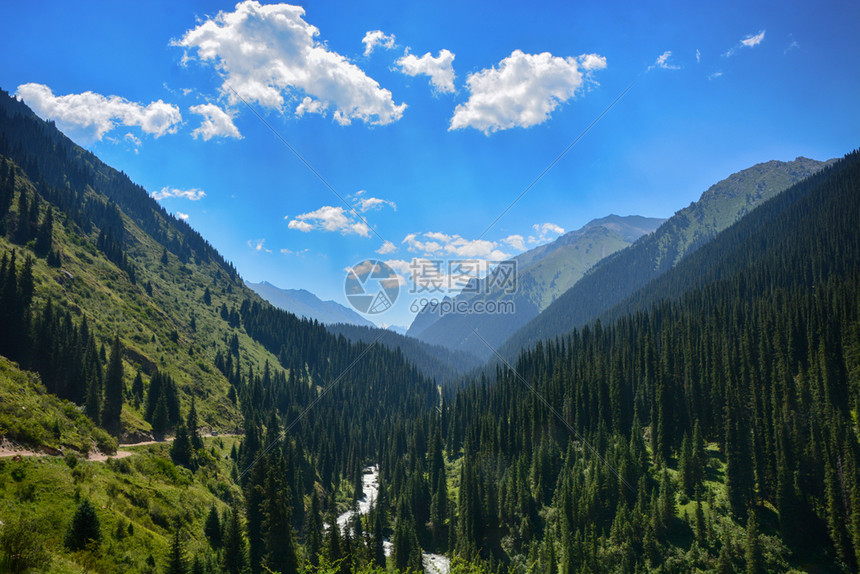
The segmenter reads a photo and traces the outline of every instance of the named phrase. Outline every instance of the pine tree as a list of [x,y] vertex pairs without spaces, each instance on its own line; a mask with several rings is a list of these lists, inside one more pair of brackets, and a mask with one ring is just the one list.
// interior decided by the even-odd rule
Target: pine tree
[[191,442],[184,424],[180,422],[177,426],[175,437],[171,446],[170,453],[171,458],[174,464],[182,466],[193,470],[194,466],[194,453],[192,449]]
[[746,570],[747,574],[760,574],[764,573],[763,555],[757,521],[756,512],[750,512],[747,524],[746,535],[745,552]]
[[138,406],[143,399],[144,389],[143,379],[140,370],[138,370],[132,384],[131,389],[131,394],[135,401]]
[[164,394],[162,393],[157,400],[152,418],[152,430],[157,440],[163,439],[169,427],[167,404]]
[[211,507],[204,526],[204,533],[211,546],[216,549],[220,547],[222,542],[222,529],[217,508],[214,503]]
[[236,502],[234,502],[227,522],[224,540],[223,567],[228,574],[241,574],[246,565],[245,547],[245,543],[242,532],[240,513],[240,508]]
[[186,420],[186,428],[191,440],[191,446],[194,451],[196,451],[203,448],[203,442],[199,432],[199,426],[194,395],[193,397],[192,395],[190,408]]
[[96,424],[100,424],[102,399],[102,382],[100,377],[91,376],[88,382],[86,394],[86,401],[84,411]]
[[44,257],[52,251],[53,223],[53,208],[49,207],[36,236],[36,242],[34,248],[34,250],[39,257]]
[[696,471],[695,460],[690,441],[685,433],[682,442],[678,465],[679,479],[682,492],[688,496],[692,496],[695,490],[696,484]]
[[167,563],[164,570],[165,574],[187,574],[188,571],[186,563],[184,549],[178,528],[173,535]]
[[105,372],[104,385],[104,402],[101,417],[102,425],[114,435],[118,435],[121,429],[121,415],[124,389],[123,380],[122,348],[117,335],[112,344],[110,358]]
[[281,574],[295,574],[298,570],[298,563],[292,529],[291,521],[290,492],[284,480],[286,472],[285,465],[282,456],[278,453],[277,458],[270,466],[266,479],[263,507],[264,520],[263,525],[265,548],[265,563],[268,568]]
[[307,516],[307,523],[306,527],[307,535],[307,553],[309,562],[314,566],[319,565],[319,556],[322,550],[322,527],[320,511],[320,502],[317,493],[311,494],[311,506],[310,511]]
[[74,551],[82,550],[92,546],[98,546],[101,540],[100,521],[96,512],[95,508],[88,499],[83,499],[79,504],[73,517],[65,538],[65,545],[69,550]]

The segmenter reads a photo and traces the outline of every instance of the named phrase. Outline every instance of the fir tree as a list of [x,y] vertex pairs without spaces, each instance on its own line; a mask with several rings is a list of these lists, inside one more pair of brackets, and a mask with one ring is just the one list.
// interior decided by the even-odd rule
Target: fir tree
[[220,548],[222,541],[222,529],[217,508],[214,503],[211,507],[204,526],[204,533],[211,546],[216,549]]
[[123,380],[122,348],[118,337],[114,337],[111,349],[110,359],[106,369],[104,381],[104,402],[101,417],[102,425],[110,432],[115,435],[119,434],[121,427],[121,415],[124,389]]
[[88,499],[83,499],[78,506],[70,525],[65,538],[65,545],[69,550],[74,551],[82,550],[94,546],[98,546],[101,540],[100,521],[96,512],[95,508]]
[[181,539],[179,530],[176,530],[173,535],[167,563],[164,570],[165,574],[187,574],[188,571],[185,558],[185,551]]
[[180,422],[176,428],[176,434],[171,446],[170,453],[171,458],[174,464],[182,466],[193,470],[194,464],[194,454],[189,436],[184,424]]

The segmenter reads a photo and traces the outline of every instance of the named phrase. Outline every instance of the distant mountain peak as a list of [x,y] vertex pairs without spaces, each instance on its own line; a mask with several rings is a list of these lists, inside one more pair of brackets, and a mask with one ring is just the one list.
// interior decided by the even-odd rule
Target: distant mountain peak
[[286,289],[280,288],[265,280],[258,283],[245,282],[247,286],[276,307],[308,319],[316,320],[325,325],[340,323],[369,327],[375,327],[376,325],[363,317],[355,311],[333,300],[324,301],[311,292],[305,289]]

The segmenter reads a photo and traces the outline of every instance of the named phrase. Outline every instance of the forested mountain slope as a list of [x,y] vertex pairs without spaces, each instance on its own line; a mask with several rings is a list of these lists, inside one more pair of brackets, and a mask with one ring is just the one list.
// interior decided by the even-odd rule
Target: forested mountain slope
[[633,245],[602,260],[579,281],[535,318],[508,339],[501,350],[505,356],[515,357],[519,349],[532,346],[540,340],[561,335],[592,320],[674,266],[686,256],[709,242],[720,232],[759,205],[822,168],[826,163],[800,157],[790,162],[771,161],[757,165],[734,174],[709,188],[698,201],[679,211],[665,222],[656,232],[641,239]]
[[860,549],[860,485],[857,416],[860,384],[860,152],[855,152],[761,207],[714,240],[713,250],[726,249],[722,258],[700,256],[701,267],[689,265],[689,277],[704,273],[700,283],[678,300],[664,300],[607,324],[597,323],[523,351],[514,370],[498,368],[494,384],[478,384],[460,391],[452,405],[448,435],[450,450],[464,449],[458,505],[457,548],[495,563],[523,565],[536,559],[538,571],[786,571],[792,563],[814,570],[856,571]]
[[461,351],[454,351],[441,346],[431,345],[409,336],[399,334],[387,329],[372,328],[346,324],[331,324],[326,327],[329,332],[346,337],[349,341],[370,343],[375,340],[380,344],[391,349],[398,349],[409,362],[414,365],[427,377],[435,380],[440,384],[450,383],[465,373],[483,365],[483,361],[471,354]]
[[[355,344],[327,332],[322,325],[273,308],[244,286],[233,267],[185,223],[170,216],[141,188],[76,145],[4,92],[0,103],[0,355],[19,364],[3,363],[1,392],[20,404],[2,411],[0,438],[33,450],[65,451],[68,462],[0,459],[0,484],[21,483],[17,490],[0,489],[0,519],[3,523],[0,570],[14,558],[7,541],[45,547],[64,571],[151,571],[166,559],[171,536],[181,529],[184,547],[220,567],[228,560],[241,559],[259,573],[265,551],[244,525],[263,527],[243,508],[266,476],[263,452],[284,457],[293,476],[264,499],[297,501],[282,510],[286,521],[305,533],[305,506],[321,498],[321,512],[333,511],[364,465],[376,458],[387,430],[430,411],[439,404],[438,388],[397,352],[371,342]],[[174,446],[160,445],[136,451],[130,466],[76,461],[94,447],[112,452],[117,443],[96,425],[123,439],[175,436]],[[220,552],[213,559],[202,528],[209,507],[242,525],[235,543],[248,546],[248,553]],[[93,509],[83,505],[86,499],[99,500],[96,518],[110,528],[92,549],[64,539],[64,531],[77,532],[79,513],[92,522]],[[201,434],[210,428],[244,435],[240,445],[233,438],[202,441]],[[43,405],[44,417],[33,419],[27,405]],[[287,441],[275,429],[291,423]],[[18,379],[29,382],[18,391],[14,386]]]

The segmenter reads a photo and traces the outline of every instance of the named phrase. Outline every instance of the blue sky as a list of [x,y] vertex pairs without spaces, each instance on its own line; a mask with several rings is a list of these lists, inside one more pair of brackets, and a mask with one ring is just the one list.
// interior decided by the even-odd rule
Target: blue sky
[[[610,213],[667,217],[696,199],[708,186],[736,171],[770,159],[789,160],[801,155],[824,160],[857,148],[860,131],[860,5],[856,2],[792,3],[703,3],[443,2],[410,3],[373,1],[272,4],[217,2],[44,2],[38,6],[7,2],[0,6],[0,87],[21,97],[43,117],[52,117],[67,134],[152,192],[167,209],[186,219],[235,264],[245,279],[303,289],[343,303],[344,268],[370,257],[388,260],[405,277],[412,257],[493,259],[513,255]],[[633,87],[553,169],[481,237],[482,232],[579,134],[633,82]],[[407,296],[391,311],[372,320],[405,325],[411,321]],[[331,191],[279,138],[289,143],[336,192]]]

